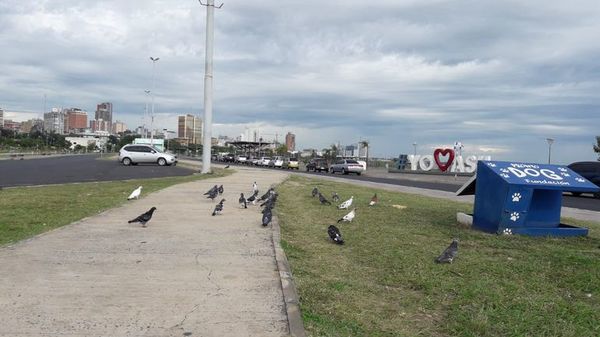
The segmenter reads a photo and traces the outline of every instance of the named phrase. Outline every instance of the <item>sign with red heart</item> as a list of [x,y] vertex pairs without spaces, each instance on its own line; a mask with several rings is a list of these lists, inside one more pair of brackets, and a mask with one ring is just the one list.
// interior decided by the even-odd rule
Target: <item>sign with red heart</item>
[[[442,172],[444,172],[450,168],[454,159],[455,155],[454,150],[450,149],[435,149],[434,152],[434,159],[436,163]],[[448,156],[448,160],[444,163],[441,162],[441,157],[446,157],[444,156]]]

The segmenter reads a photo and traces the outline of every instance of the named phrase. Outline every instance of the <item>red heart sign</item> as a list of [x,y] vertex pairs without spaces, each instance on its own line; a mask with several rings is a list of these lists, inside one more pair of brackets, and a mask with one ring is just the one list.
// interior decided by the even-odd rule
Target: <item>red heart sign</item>
[[[436,163],[442,172],[444,172],[450,168],[455,156],[454,150],[450,149],[435,149],[434,152],[434,159]],[[446,157],[444,156],[449,155],[448,160],[444,163],[440,162],[440,157]]]

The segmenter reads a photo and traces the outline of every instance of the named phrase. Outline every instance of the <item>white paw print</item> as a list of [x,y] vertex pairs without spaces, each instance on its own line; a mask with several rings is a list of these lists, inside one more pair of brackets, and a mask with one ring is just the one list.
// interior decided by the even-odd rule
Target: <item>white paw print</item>
[[517,192],[512,195],[512,201],[515,202],[519,202],[521,198],[522,197],[520,193]]
[[580,177],[576,178],[576,182],[577,181],[582,183],[585,182],[585,179],[579,178]]
[[561,175],[565,177],[570,177],[570,174],[569,174],[565,172],[561,172]]
[[500,169],[500,171],[504,173],[509,173],[509,170],[505,168]]
[[507,178],[511,177],[507,174],[504,173],[500,174],[503,178]]
[[559,167],[558,170],[562,172],[567,172],[568,170],[567,169],[563,167]]
[[513,212],[512,214],[511,212],[510,220],[513,220],[511,221],[516,222],[519,218],[520,216],[518,212]]
[[494,163],[488,163],[486,164],[490,167],[496,167],[496,164]]
[[509,228],[505,228],[502,232],[503,235],[512,235],[513,233],[511,229]]

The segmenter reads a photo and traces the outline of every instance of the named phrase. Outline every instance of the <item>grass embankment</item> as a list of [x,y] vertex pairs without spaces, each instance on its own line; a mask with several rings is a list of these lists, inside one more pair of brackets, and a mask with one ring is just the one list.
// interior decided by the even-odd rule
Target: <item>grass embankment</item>
[[[294,176],[278,188],[280,195],[277,210],[282,226],[282,245],[288,257],[300,296],[301,308],[306,330],[312,336],[600,336],[600,224],[577,222],[590,228],[590,236],[586,238],[533,238],[521,236],[498,236],[458,227],[455,220],[457,211],[471,211],[471,205],[413,195],[390,192]],[[329,198],[334,190],[345,200],[353,194],[358,209],[354,222],[338,225],[346,242],[344,246],[333,245],[327,238],[327,227],[346,213],[333,206],[322,206],[310,193],[315,185]],[[458,257],[452,265],[435,265],[434,260],[449,244],[454,236],[460,238]],[[375,191],[382,201],[372,209],[366,206]]]
[[197,180],[225,176],[233,171],[215,169],[212,175],[192,175],[188,176],[107,182],[69,184],[34,187],[6,188],[0,191],[0,246],[21,240],[52,229],[63,226],[78,220],[98,213],[125,203],[128,196],[134,189],[142,184],[143,188],[142,197],[150,193],[173,185]]

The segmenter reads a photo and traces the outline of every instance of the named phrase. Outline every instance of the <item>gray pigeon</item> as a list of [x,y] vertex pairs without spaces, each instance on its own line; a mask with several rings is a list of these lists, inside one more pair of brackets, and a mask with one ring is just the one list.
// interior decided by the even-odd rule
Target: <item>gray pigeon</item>
[[128,221],[128,223],[132,223],[137,222],[141,223],[143,227],[146,227],[146,223],[152,218],[153,213],[156,209],[156,207],[152,207],[150,210],[144,213],[132,220]]
[[224,193],[224,189],[223,185],[220,185],[218,188],[218,194],[222,194]]
[[318,196],[316,195],[319,194],[319,191],[317,187],[314,187],[312,191],[312,197]]
[[214,216],[218,214],[221,214],[223,210],[223,205],[226,200],[224,199],[222,199],[215,207],[214,212],[213,210],[212,216]]
[[213,193],[214,191],[218,190],[218,187],[219,186],[215,185],[205,193],[202,195],[209,195]]
[[336,192],[333,192],[332,195],[332,200],[337,203],[338,202],[340,201],[340,198]]
[[239,202],[240,206],[244,208],[247,208],[247,203],[243,193],[240,194]]
[[331,201],[330,203],[320,192],[318,194],[320,203],[323,204],[331,205]]
[[436,258],[435,262],[438,263],[452,263],[454,258],[456,258],[458,253],[458,242],[459,242],[458,238],[454,238],[452,242],[440,256]]
[[267,226],[268,226],[272,219],[272,212],[269,210],[263,214],[262,221],[262,226],[266,227]]
[[218,189],[217,189],[210,191],[210,192],[207,197],[208,198],[214,201],[214,200],[218,195]]
[[344,244],[344,241],[341,234],[339,230],[336,226],[332,225],[331,224],[328,228],[328,234],[331,239],[332,240],[336,243],[341,245]]

